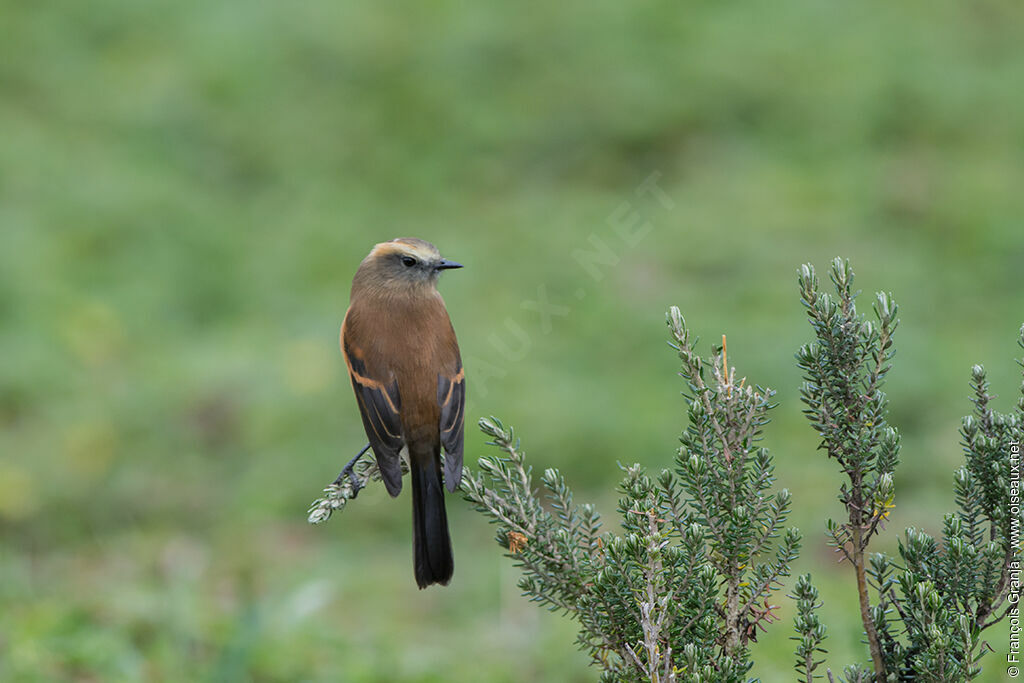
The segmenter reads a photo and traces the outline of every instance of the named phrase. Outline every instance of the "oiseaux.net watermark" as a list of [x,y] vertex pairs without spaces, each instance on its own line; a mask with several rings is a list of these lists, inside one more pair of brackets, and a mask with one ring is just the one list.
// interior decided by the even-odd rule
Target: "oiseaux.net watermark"
[[[625,252],[638,246],[655,228],[655,214],[673,211],[677,203],[659,183],[662,177],[661,171],[654,171],[634,188],[629,199],[625,198],[608,214],[603,226],[588,235],[585,241],[572,250],[567,261],[588,277],[590,283],[600,283],[606,276],[608,271],[620,263]],[[508,315],[503,322],[503,330],[489,334],[488,341],[493,353],[490,357],[504,362],[499,364],[474,356],[464,358],[465,366],[472,369],[473,397],[484,397],[489,394],[491,379],[502,379],[509,374],[509,366],[526,358],[532,349],[535,341],[530,329],[522,324],[517,316]],[[519,308],[530,312],[529,318],[538,318],[540,333],[546,335],[553,332],[556,321],[571,316],[575,302],[582,302],[588,295],[587,280],[583,280],[571,294],[571,298],[553,299],[544,283],[537,284],[536,299],[523,299]]]
[[1007,654],[1007,673],[1012,678],[1017,678],[1020,672],[1021,658],[1021,618],[1020,614],[1021,576],[1020,560],[1016,553],[1020,545],[1020,501],[1021,483],[1020,442],[1010,442],[1010,453],[1009,508],[1011,523],[1009,542],[1015,553],[1014,557],[1010,564],[1010,577],[1009,593],[1007,599],[1010,605],[1009,612],[1010,633]]

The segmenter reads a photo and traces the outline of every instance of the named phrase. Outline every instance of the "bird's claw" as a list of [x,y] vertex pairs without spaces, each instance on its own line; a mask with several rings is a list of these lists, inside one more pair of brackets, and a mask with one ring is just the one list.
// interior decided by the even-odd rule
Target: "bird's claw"
[[351,495],[351,499],[355,499],[360,490],[365,486],[355,473],[353,468],[348,471],[348,475],[352,490]]
[[349,479],[351,492],[348,498],[353,499],[357,496],[359,491],[366,486],[356,473],[354,468],[360,459],[370,448],[369,442],[343,468],[332,485],[339,489],[347,475]]
[[340,488],[346,477],[348,478],[350,484],[351,492],[348,498],[355,499],[360,491],[365,485],[354,471],[354,462],[347,464],[333,483],[332,486]]

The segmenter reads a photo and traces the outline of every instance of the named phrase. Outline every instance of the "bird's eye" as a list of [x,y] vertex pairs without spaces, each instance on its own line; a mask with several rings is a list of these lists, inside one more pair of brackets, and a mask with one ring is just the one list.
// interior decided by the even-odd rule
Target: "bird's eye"
[[401,260],[403,264],[407,267],[413,267],[416,263],[416,259],[412,257],[408,256],[403,256]]

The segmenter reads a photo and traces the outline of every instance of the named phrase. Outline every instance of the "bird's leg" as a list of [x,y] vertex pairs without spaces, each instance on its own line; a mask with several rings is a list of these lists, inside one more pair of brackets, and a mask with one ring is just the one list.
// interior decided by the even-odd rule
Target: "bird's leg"
[[363,486],[354,472],[354,467],[359,460],[370,448],[370,444],[368,442],[343,468],[337,478],[333,483],[334,487],[340,485],[343,479],[348,476],[352,486],[352,493],[351,498],[355,498],[360,490]]

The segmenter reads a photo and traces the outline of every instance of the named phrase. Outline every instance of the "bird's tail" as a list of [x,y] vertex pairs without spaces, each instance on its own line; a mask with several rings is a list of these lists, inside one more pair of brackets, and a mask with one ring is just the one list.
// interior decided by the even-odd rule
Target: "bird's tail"
[[414,568],[416,581],[421,589],[435,583],[448,584],[453,574],[454,564],[445,506],[439,455],[435,453],[414,455],[410,453],[410,463],[413,505]]

